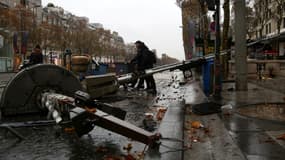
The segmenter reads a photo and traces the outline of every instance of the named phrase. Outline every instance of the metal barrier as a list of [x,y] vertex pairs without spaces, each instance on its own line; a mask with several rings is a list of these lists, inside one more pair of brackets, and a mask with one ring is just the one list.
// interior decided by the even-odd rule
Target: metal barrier
[[8,57],[0,57],[0,72],[11,72],[13,69],[13,65],[12,58]]

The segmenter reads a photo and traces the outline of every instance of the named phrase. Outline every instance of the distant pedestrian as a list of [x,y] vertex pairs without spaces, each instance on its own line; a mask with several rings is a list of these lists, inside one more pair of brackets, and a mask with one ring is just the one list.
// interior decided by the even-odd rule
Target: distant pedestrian
[[39,45],[35,45],[37,46],[33,49],[33,51],[29,57],[29,59],[28,57],[29,61],[24,61],[22,65],[20,65],[19,69],[21,70],[27,67],[37,64],[43,63],[43,57],[41,49]]
[[36,45],[36,46],[31,54],[29,58],[29,65],[33,65],[43,63],[43,56],[42,51],[40,45]]

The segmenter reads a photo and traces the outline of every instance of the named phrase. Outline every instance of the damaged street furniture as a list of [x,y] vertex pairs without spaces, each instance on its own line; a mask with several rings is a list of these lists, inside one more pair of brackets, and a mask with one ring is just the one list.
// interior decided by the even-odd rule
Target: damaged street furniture
[[13,116],[18,116],[32,114],[51,117],[59,124],[64,125],[67,120],[67,122],[71,121],[70,126],[75,129],[75,130],[79,136],[87,133],[91,131],[95,125],[97,125],[106,129],[141,142],[147,144],[155,144],[159,139],[159,134],[150,133],[124,121],[125,112],[119,109],[103,103],[94,100],[94,98],[100,97],[110,93],[114,92],[118,89],[118,85],[122,85],[131,82],[133,79],[143,77],[168,70],[172,71],[178,69],[184,72],[204,64],[207,59],[211,59],[215,55],[209,55],[207,56],[194,58],[189,60],[177,63],[160,66],[146,70],[141,74],[137,75],[133,74],[126,74],[116,78],[114,75],[110,74],[98,76],[87,76],[82,85],[76,76],[71,72],[65,68],[49,64],[39,64],[25,68],[19,72],[8,82],[3,91],[0,104],[0,121],[2,126],[6,118]]
[[[69,71],[64,68],[54,65],[41,64],[28,67],[16,74],[14,78],[9,81],[2,94],[0,105],[1,117],[0,126],[8,128],[16,125],[13,123],[4,123],[10,118],[14,116],[23,116],[27,115],[32,118],[31,114],[42,115],[42,117],[48,117],[54,119],[57,124],[61,126],[65,130],[74,131],[79,136],[89,133],[96,126],[98,126],[140,142],[152,146],[157,146],[160,138],[160,134],[152,133],[144,130],[124,121],[126,112],[111,105],[94,100],[88,93],[84,92],[81,84],[77,78]],[[13,133],[14,129],[8,129]],[[20,134],[17,136],[22,138]]]
[[101,97],[108,94],[116,92],[118,89],[118,84],[117,79],[115,74],[105,74],[103,75],[98,75],[86,76],[82,83],[86,88],[86,90],[90,95],[93,99]]
[[169,70],[170,71],[179,70],[183,71],[184,75],[186,74],[184,72],[191,70],[191,68],[195,68],[200,66],[206,62],[206,59],[213,58],[213,54],[209,56],[199,57],[191,59],[186,61],[170,64],[159,66],[149,69],[147,69],[139,74],[130,73],[121,75],[118,78],[118,84],[121,85],[128,83],[132,81],[137,78],[145,77],[149,75],[153,75],[153,74]]

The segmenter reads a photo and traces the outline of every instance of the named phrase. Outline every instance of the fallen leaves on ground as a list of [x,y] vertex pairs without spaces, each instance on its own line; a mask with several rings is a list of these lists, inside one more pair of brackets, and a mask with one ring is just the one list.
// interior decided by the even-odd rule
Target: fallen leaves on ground
[[192,123],[191,121],[191,127],[197,129],[201,128],[204,126],[200,123],[202,122],[197,121],[193,121]]
[[133,147],[132,148],[132,143],[128,143],[127,145],[123,147],[123,150],[125,150],[129,153]]
[[159,122],[160,121],[163,119],[164,115],[167,110],[167,108],[165,107],[158,107],[157,110],[156,118]]
[[64,132],[69,134],[74,133],[75,133],[75,128],[73,127],[66,127],[65,129],[64,127]]
[[97,111],[96,108],[93,108],[85,106],[86,107],[84,107],[87,112],[91,113],[95,113]]
[[280,140],[285,140],[285,133],[283,134],[278,136],[277,139]]

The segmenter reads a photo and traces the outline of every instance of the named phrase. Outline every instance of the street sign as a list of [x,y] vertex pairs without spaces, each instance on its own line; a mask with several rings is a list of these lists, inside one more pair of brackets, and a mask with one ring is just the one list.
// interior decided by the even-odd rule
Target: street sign
[[4,46],[4,38],[1,34],[0,36],[0,48],[3,48]]

